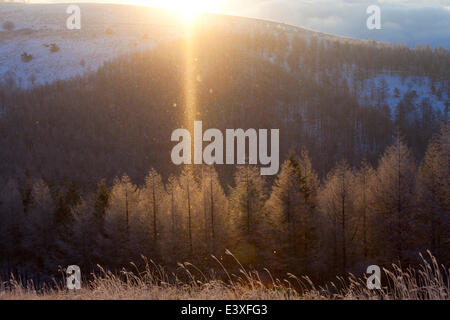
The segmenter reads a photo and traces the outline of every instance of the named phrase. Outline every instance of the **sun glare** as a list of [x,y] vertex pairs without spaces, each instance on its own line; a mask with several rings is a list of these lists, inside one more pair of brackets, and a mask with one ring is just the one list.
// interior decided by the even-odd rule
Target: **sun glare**
[[171,0],[165,2],[164,6],[168,9],[172,10],[179,14],[185,21],[189,22],[193,20],[200,14],[211,10],[213,1],[209,0]]
[[151,7],[157,7],[167,9],[172,11],[178,14],[183,21],[187,22],[192,22],[199,14],[209,12],[213,12],[217,10],[222,0],[115,0],[122,3],[133,4]]

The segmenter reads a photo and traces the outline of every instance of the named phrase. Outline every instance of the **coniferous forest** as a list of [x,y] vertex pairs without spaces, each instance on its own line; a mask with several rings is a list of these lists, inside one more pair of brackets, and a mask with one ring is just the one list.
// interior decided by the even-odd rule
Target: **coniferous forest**
[[[228,248],[244,266],[257,269],[267,268],[276,274],[304,274],[321,283],[337,275],[364,272],[367,265],[389,266],[393,263],[415,266],[419,261],[419,254],[429,250],[442,265],[450,266],[450,195],[449,159],[450,51],[441,48],[419,47],[412,49],[405,46],[338,38],[303,35],[300,31],[259,29],[238,32],[217,26],[206,28],[199,27],[184,39],[162,42],[153,50],[129,54],[107,62],[97,71],[79,77],[26,89],[17,88],[13,81],[4,81],[0,89],[0,276],[7,279],[11,274],[40,283],[58,274],[59,267],[74,264],[91,273],[98,264],[113,271],[147,257],[173,271],[179,262],[189,261],[203,271],[218,267],[216,259],[229,269],[237,265],[224,253]],[[188,77],[195,88],[196,120],[202,120],[204,128],[280,129],[280,170],[276,176],[261,176],[257,165],[193,165],[175,166],[170,159],[172,130],[193,125],[186,123],[187,104],[186,83]],[[436,108],[431,100],[412,89],[402,93],[394,107],[388,104],[389,97],[401,93],[384,80],[378,83],[369,81],[381,73],[419,82],[429,81],[435,98],[444,108]]]

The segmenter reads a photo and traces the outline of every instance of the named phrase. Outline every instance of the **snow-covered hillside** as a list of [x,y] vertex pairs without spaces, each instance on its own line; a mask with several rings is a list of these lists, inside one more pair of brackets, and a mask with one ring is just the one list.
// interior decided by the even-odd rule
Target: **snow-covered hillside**
[[[104,62],[133,51],[152,49],[160,42],[182,37],[185,31],[185,26],[181,18],[175,14],[161,9],[124,5],[100,4],[79,4],[81,11],[81,30],[69,30],[66,26],[66,21],[70,15],[65,12],[70,4],[34,4],[0,3],[0,82],[13,84],[25,88],[85,74],[98,69]],[[432,82],[427,78],[414,77],[382,72],[360,83],[358,93],[362,104],[389,105],[392,116],[399,102],[410,93],[414,103],[421,103],[425,99],[435,109],[444,111],[449,102],[448,92],[441,83]],[[332,39],[337,37],[332,35],[270,21],[218,15],[204,15],[205,26],[219,25],[235,32],[271,31],[276,37],[281,32],[285,33],[290,44],[288,51],[284,55],[284,61],[277,60],[272,56],[263,56],[273,63],[281,63],[289,70],[287,60],[294,36],[298,36],[308,40],[314,35],[318,39]],[[341,77],[351,86],[354,82],[351,74],[342,74]],[[14,29],[8,31],[1,27],[7,21],[14,23]],[[382,90],[383,101],[377,101]],[[346,39],[350,41],[360,41],[353,39]]]
[[432,106],[434,110],[444,111],[448,103],[450,98],[447,91],[443,89],[443,82],[432,82],[429,78],[423,77],[411,77],[413,76],[404,77],[398,74],[388,74],[380,73],[380,74],[365,81],[363,90],[361,96],[361,100],[371,101],[373,103],[375,99],[373,97],[378,90],[379,93],[382,89],[384,92],[381,96],[385,97],[384,101],[381,101],[382,104],[386,104],[390,107],[392,116],[394,115],[396,106],[406,97],[409,95],[411,102],[415,104],[427,103]]
[[[81,30],[69,30],[66,26],[66,21],[70,14],[66,14],[67,4],[49,5],[29,5],[9,3],[1,3],[0,8],[0,26],[9,21],[14,22],[14,29],[10,31],[0,30],[0,78],[3,82],[14,81],[19,87],[28,87],[71,77],[95,70],[106,61],[128,52],[136,50],[152,49],[158,41],[171,38],[178,34],[179,26],[173,16],[160,10],[140,8],[130,6],[110,5],[80,4],[81,10]],[[24,60],[22,56],[25,52],[29,58]]]
[[[174,13],[162,9],[125,5],[99,4],[78,4],[81,10],[81,30],[67,30],[66,21],[70,15],[65,12],[70,4],[36,4],[0,3],[0,78],[2,82],[14,81],[17,86],[25,88],[61,79],[65,79],[98,69],[106,61],[131,51],[151,49],[160,41],[164,41],[184,36],[184,21]],[[314,34],[319,38],[328,38],[334,36],[276,22],[219,15],[208,15],[205,19],[209,25],[222,25],[237,31],[267,30],[271,28],[275,33],[281,30],[291,34],[287,37],[291,39],[293,33],[307,38]],[[9,32],[1,27],[7,21],[14,22],[14,29]],[[25,63],[21,57],[25,52],[30,58]],[[60,50],[51,52],[52,44]]]

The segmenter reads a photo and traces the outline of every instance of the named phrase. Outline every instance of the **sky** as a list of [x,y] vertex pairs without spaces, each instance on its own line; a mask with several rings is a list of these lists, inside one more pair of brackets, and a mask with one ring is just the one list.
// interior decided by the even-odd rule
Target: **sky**
[[[149,6],[172,8],[177,7],[184,9],[191,8],[201,8],[205,11],[274,20],[333,34],[364,39],[371,39],[389,42],[404,43],[411,47],[428,44],[433,47],[440,46],[450,49],[450,0],[96,0],[76,0],[73,2],[115,2],[150,5]],[[366,21],[369,16],[366,12],[368,5],[378,5],[381,10],[381,30],[369,30],[366,25]],[[67,0],[33,0],[30,2],[67,2]]]

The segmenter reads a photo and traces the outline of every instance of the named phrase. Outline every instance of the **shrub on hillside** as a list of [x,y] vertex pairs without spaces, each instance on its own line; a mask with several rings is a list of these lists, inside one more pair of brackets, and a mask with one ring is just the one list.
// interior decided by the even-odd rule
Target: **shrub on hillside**
[[51,53],[55,53],[59,51],[60,49],[58,45],[54,43],[52,44],[50,44],[50,51]]
[[21,58],[22,62],[28,63],[29,62],[33,59],[33,55],[29,54],[25,52],[23,54],[22,52]]
[[15,26],[15,24],[11,21],[6,21],[2,24],[2,28],[7,31],[11,31],[14,30]]

